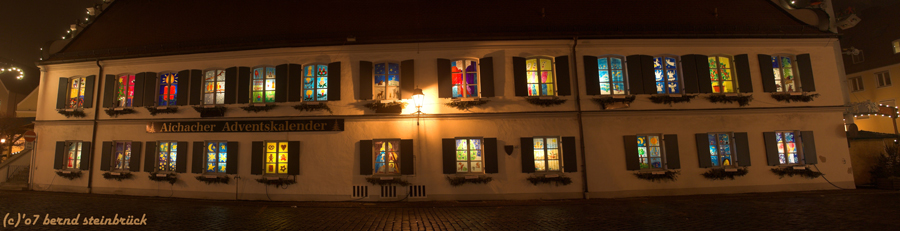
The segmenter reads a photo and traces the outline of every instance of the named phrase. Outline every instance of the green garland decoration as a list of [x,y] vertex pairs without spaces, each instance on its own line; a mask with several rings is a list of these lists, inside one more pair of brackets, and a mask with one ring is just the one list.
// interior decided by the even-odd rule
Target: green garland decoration
[[74,117],[82,118],[86,116],[86,115],[83,111],[79,110],[74,110],[70,111],[64,110],[58,110],[58,113],[67,117],[67,118]]
[[124,108],[120,110],[114,110],[117,108],[110,108],[105,110],[104,110],[106,114],[112,117],[117,117],[118,115],[129,114],[136,113],[134,112],[136,111],[131,108]]
[[468,179],[464,176],[457,176],[453,177],[447,176],[447,179],[452,186],[457,186],[462,185],[467,183],[478,184],[486,184],[492,181],[492,177],[486,176],[480,176],[477,178]]
[[82,175],[81,171],[71,171],[67,173],[62,171],[56,171],[56,174],[61,177],[65,178],[69,180],[73,180],[77,178],[80,178]]
[[244,107],[239,107],[242,109],[248,112],[253,112],[257,113],[261,111],[268,111],[272,109],[277,105],[274,104],[267,104],[264,106],[255,106],[251,105]]
[[105,179],[113,179],[119,181],[123,180],[124,179],[131,179],[133,175],[129,172],[125,172],[121,173],[118,175],[113,175],[109,172],[106,172],[102,174]]
[[173,184],[177,181],[177,177],[176,174],[172,173],[169,173],[164,176],[161,177],[156,175],[159,173],[155,172],[152,172],[154,173],[150,173],[149,178],[150,180],[155,181],[167,181],[171,184]]
[[381,177],[369,177],[365,178],[367,182],[373,185],[377,185],[381,186],[388,185],[397,184],[404,187],[409,185],[411,184],[407,181],[403,180],[399,178],[394,178],[390,180],[383,180],[379,178]]
[[329,106],[325,103],[314,104],[301,103],[301,104],[292,106],[294,109],[302,111],[310,112],[318,110],[322,110],[327,111],[331,114],[333,114],[333,113]]
[[376,101],[368,103],[363,106],[372,110],[376,112],[393,107],[400,107],[401,109],[406,107],[408,103],[400,101],[394,101],[387,103],[383,103],[380,101]]
[[771,96],[778,101],[783,102],[810,102],[814,100],[814,98],[816,98],[820,95],[817,93],[813,94],[809,94],[803,93],[802,95],[780,94],[772,94]]
[[715,94],[707,97],[710,102],[715,103],[732,103],[736,102],[738,103],[740,107],[748,106],[750,101],[754,100],[753,99],[752,95],[745,95],[729,96],[722,94]]
[[745,168],[737,168],[737,171],[729,172],[724,169],[720,168],[710,168],[707,172],[700,174],[708,179],[715,180],[723,180],[727,179],[734,180],[736,176],[745,176],[749,171]]
[[201,114],[201,117],[222,117],[227,109],[226,107],[222,106],[216,106],[214,107],[193,107],[195,110]]
[[683,95],[680,97],[673,97],[669,95],[654,95],[650,97],[651,102],[658,104],[667,104],[671,106],[674,103],[686,103],[691,101],[694,97],[695,99],[696,95]]
[[677,181],[677,176],[681,173],[678,171],[665,171],[664,174],[654,174],[651,172],[635,172],[634,175],[640,179],[648,180],[652,182]]
[[823,173],[813,171],[807,168],[801,169],[795,169],[792,167],[787,167],[785,168],[774,168],[770,170],[775,174],[780,176],[778,178],[782,178],[785,176],[793,177],[795,175],[813,179],[817,178],[823,175]]
[[205,182],[207,185],[212,184],[217,184],[219,183],[224,184],[228,184],[230,180],[231,179],[227,176],[218,176],[214,178],[209,178],[201,175],[201,176],[194,177],[199,181]]
[[567,177],[568,176],[548,177],[550,178],[543,176],[529,176],[526,180],[530,182],[530,183],[534,185],[543,184],[550,184],[555,183],[557,187],[559,184],[566,185],[571,184],[572,182],[571,178]]
[[262,183],[268,185],[273,185],[277,187],[290,185],[293,184],[297,183],[296,180],[292,179],[285,179],[281,178],[274,180],[270,180],[266,178],[256,179],[257,182]]
[[444,105],[455,108],[459,110],[467,110],[472,107],[481,105],[485,104],[490,101],[488,100],[477,100],[473,101],[452,101]]
[[617,103],[624,103],[629,105],[636,99],[636,95],[630,95],[623,98],[615,98],[611,96],[605,96],[597,98],[593,98],[592,101],[599,104],[603,110],[606,110],[610,104]]
[[179,108],[175,107],[167,107],[164,109],[159,109],[156,107],[152,106],[148,106],[146,107],[151,116],[156,116],[154,115],[163,113],[168,114],[172,114],[177,112]]
[[531,104],[536,105],[543,107],[548,107],[556,105],[560,105],[566,102],[568,100],[564,99],[560,99],[556,98],[552,99],[543,99],[535,97],[528,97],[530,98],[526,98],[526,101]]

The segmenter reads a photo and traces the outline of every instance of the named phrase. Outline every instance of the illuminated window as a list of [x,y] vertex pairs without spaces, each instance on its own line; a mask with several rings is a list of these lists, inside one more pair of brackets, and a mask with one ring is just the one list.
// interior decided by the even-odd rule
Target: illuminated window
[[67,148],[65,153],[66,157],[66,164],[65,169],[80,169],[81,165],[82,141],[66,141],[65,146]]
[[115,141],[114,148],[114,156],[113,156],[115,164],[115,170],[126,171],[130,170],[131,153],[131,149],[132,141]]
[[601,95],[626,95],[626,85],[624,76],[623,63],[624,57],[618,56],[602,56],[598,58],[599,80]]
[[893,53],[895,54],[900,53],[900,40],[894,40],[893,42],[892,40]]
[[177,105],[176,97],[178,92],[177,91],[178,84],[180,83],[178,74],[173,72],[174,73],[168,73],[160,74],[158,85],[159,84],[158,106],[173,106]]
[[875,73],[877,83],[879,88],[881,87],[885,87],[892,86],[891,76],[889,71],[883,71],[885,72],[881,72]]
[[802,164],[800,156],[803,154],[797,150],[798,143],[795,135],[798,135],[798,132],[794,131],[780,131],[775,133],[776,137],[776,142],[778,154],[779,164]]
[[658,56],[654,58],[654,68],[656,87],[657,94],[677,94],[682,92],[677,69],[677,56]]
[[452,90],[452,98],[462,98],[479,97],[478,78],[478,64],[476,60],[456,60],[451,62]]
[[534,161],[535,171],[539,172],[560,171],[560,154],[559,137],[533,137],[534,155]]
[[862,91],[864,90],[864,86],[861,77],[850,77],[852,78],[848,78],[850,90],[853,92]]
[[772,56],[772,67],[773,69],[776,87],[776,92],[796,92],[800,91],[796,77],[793,62],[796,59],[792,56],[775,55],[777,56]]
[[[161,172],[176,172],[177,147],[177,142],[171,141],[161,141],[159,143],[157,160],[158,160],[157,170]],[[147,153],[147,155],[152,155],[151,153]]]
[[483,146],[482,148],[483,140],[480,138],[455,138],[456,148],[456,173],[484,173],[483,154]]
[[555,96],[556,94],[555,82],[553,66],[553,60],[550,58],[545,58],[532,58],[526,59],[526,68],[527,80],[528,96]]
[[663,169],[665,157],[665,154],[661,145],[661,135],[657,134],[651,135],[638,135],[637,138],[638,157],[640,164],[640,169]]
[[207,70],[204,76],[204,85],[205,87],[203,91],[203,105],[213,105],[224,104],[225,92],[225,70]]
[[66,108],[71,109],[76,109],[83,108],[84,104],[86,77],[74,77],[69,80],[70,84],[68,92],[68,99],[66,104]]
[[226,167],[228,151],[227,142],[221,141],[206,141],[205,144],[207,154],[206,163],[206,168],[205,173],[226,173]]
[[135,75],[124,75],[118,77],[116,83],[116,98],[115,107],[131,107],[132,105],[134,94],[134,87]]
[[734,138],[732,133],[708,133],[709,150],[712,166],[734,166],[733,142],[732,141]]
[[400,174],[399,158],[400,154],[400,140],[374,140],[373,142],[376,155],[375,156],[374,166],[376,174]]
[[374,71],[375,75],[374,79],[373,92],[375,100],[399,100],[400,90],[399,86],[400,80],[400,65],[396,63],[378,63],[374,65]]
[[708,59],[710,74],[712,93],[735,93],[735,87],[733,63],[732,57],[726,56],[710,56]]
[[328,65],[308,65],[304,67],[303,88],[303,101],[327,101],[328,97]]
[[258,68],[254,68],[252,72],[252,84],[251,103],[273,103],[275,99],[276,69],[273,67],[260,67]]
[[288,150],[289,146],[288,142],[283,141],[281,142],[265,142],[265,151],[266,155],[265,164],[265,174],[288,174]]

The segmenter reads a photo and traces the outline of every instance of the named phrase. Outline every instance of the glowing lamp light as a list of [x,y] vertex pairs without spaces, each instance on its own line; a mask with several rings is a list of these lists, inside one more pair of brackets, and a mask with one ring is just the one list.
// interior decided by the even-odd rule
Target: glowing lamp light
[[5,143],[6,141],[5,137],[4,139],[3,137],[1,140],[0,138],[0,143]]
[[417,113],[420,112],[421,112],[420,109],[423,105],[424,98],[424,94],[422,90],[422,89],[417,88],[413,90],[413,94],[412,99],[413,97],[414,104],[417,109]]

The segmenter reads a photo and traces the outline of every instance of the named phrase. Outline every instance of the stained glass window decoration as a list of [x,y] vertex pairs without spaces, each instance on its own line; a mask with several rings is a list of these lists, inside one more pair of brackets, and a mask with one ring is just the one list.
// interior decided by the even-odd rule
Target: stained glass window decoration
[[209,70],[204,73],[204,85],[202,104],[205,105],[217,105],[224,104],[225,94],[225,70]]
[[459,173],[484,173],[483,154],[483,140],[480,138],[456,138],[456,172]]
[[624,76],[623,63],[624,58],[620,56],[602,56],[598,58],[598,70],[601,95],[626,95],[626,85]]
[[179,77],[177,73],[164,73],[160,75],[158,86],[159,86],[158,102],[158,106],[173,106],[177,105],[177,90],[179,82]]
[[560,158],[559,137],[534,137],[533,142],[535,172],[545,172],[560,171]]
[[80,168],[82,148],[82,141],[67,141],[65,145],[66,145],[67,149],[66,154],[66,169],[78,169]]
[[267,141],[264,146],[265,150],[265,174],[288,174],[288,142],[284,141]]
[[779,163],[782,164],[801,164],[799,160],[800,153],[797,147],[798,143],[795,138],[797,132],[793,131],[779,131],[775,133],[776,135],[776,141],[778,153]]
[[227,161],[228,151],[227,142],[223,141],[205,141],[206,157],[206,164],[205,173],[226,173],[227,167]]
[[709,56],[708,61],[711,81],[712,93],[734,93],[735,91],[734,71],[733,69],[732,58],[728,56]]
[[116,107],[131,107],[132,105],[134,94],[134,87],[135,75],[121,75],[116,80]]
[[452,98],[470,98],[479,96],[478,69],[478,64],[476,60],[455,60],[451,62],[452,89]]
[[400,151],[400,140],[376,140],[373,142],[375,154],[374,168],[376,174],[382,174],[393,175],[400,174],[399,157]]
[[173,172],[176,170],[177,156],[177,142],[171,141],[160,141],[159,144],[157,156],[157,170],[161,172]]
[[400,81],[400,65],[396,63],[378,63],[374,65],[373,99],[378,100],[400,100],[400,95],[399,83]]
[[680,78],[677,69],[677,58],[673,56],[656,56],[653,60],[655,78],[657,94],[680,94],[682,90],[681,89]]
[[651,135],[638,135],[637,138],[638,157],[640,164],[640,169],[663,169],[664,163],[664,152],[661,145],[661,136],[657,134]]
[[273,67],[260,67],[252,69],[252,74],[251,103],[273,103],[275,99],[275,89],[276,81],[275,77],[276,73],[276,69]]
[[68,100],[66,106],[66,108],[70,109],[74,109],[83,108],[84,100],[85,88],[86,78],[82,77],[76,77],[70,79],[70,83]]
[[772,65],[776,87],[776,92],[795,92],[800,91],[798,81],[795,76],[793,61],[794,60],[792,56],[787,56],[777,55],[772,57]]
[[129,169],[131,158],[131,147],[132,141],[115,141],[114,146],[114,156],[115,170],[124,171],[129,171]]
[[313,65],[308,65],[304,67],[303,82],[303,101],[327,101],[328,97],[328,65],[323,65],[315,64]]
[[733,133],[709,133],[708,136],[709,147],[710,151],[710,155],[712,166],[717,167],[733,166],[734,164],[733,145],[732,141],[733,137]]
[[542,58],[532,58],[526,59],[526,80],[528,92],[528,96],[555,96],[556,94],[554,70],[553,69],[553,60],[550,58]]

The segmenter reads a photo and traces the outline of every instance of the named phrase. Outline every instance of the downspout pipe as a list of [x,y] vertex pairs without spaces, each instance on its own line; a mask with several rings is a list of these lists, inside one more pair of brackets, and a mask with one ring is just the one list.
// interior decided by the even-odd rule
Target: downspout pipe
[[[89,158],[90,163],[93,165],[95,162],[95,157],[94,153],[98,146],[103,144],[97,142],[97,137],[98,123],[100,108],[102,107],[101,90],[104,89],[105,80],[103,71],[103,67],[100,62],[102,61],[98,58],[95,63],[98,67],[98,74],[96,78],[96,82],[100,83],[100,87],[96,88],[96,89],[93,93],[97,103],[94,105],[95,111],[93,118],[93,123],[91,143],[91,148]],[[91,194],[92,190],[93,177],[95,170],[99,167],[95,166],[91,166],[88,177],[88,193]]]
[[581,157],[581,166],[583,193],[583,199],[589,199],[588,192],[588,187],[586,163],[585,144],[585,140],[582,109],[581,104],[578,72],[577,57],[576,49],[578,44],[578,36],[573,37],[573,42],[571,54],[572,58],[570,60],[570,70],[573,70],[574,75],[571,76],[574,81],[575,86],[574,91],[576,106],[576,114],[579,132]]

